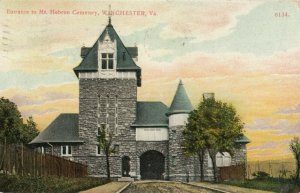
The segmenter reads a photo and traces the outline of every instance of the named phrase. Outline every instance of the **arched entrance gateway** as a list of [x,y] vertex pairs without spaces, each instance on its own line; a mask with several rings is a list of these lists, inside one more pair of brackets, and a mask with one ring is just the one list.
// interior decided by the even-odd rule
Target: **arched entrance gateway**
[[130,166],[130,158],[128,156],[124,156],[122,159],[122,176],[125,177],[129,177],[130,175],[129,176]]
[[151,150],[144,153],[140,156],[140,169],[141,179],[163,179],[164,168],[165,162],[165,158],[162,153],[161,153],[157,151]]

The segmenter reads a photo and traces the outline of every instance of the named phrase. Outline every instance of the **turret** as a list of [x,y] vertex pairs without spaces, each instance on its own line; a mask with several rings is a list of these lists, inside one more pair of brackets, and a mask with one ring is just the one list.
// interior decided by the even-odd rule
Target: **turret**
[[185,125],[186,121],[187,121],[188,115],[193,109],[192,105],[187,94],[183,84],[181,80],[180,80],[174,97],[171,105],[168,112],[167,111],[167,115],[169,118],[169,127],[184,125]]

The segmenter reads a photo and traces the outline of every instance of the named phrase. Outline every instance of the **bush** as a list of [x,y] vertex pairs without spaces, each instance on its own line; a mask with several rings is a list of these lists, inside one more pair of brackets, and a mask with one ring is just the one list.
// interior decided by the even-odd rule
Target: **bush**
[[94,187],[100,185],[107,183],[108,181],[103,179],[97,178],[85,177],[87,178],[76,178],[56,177],[52,176],[46,177],[36,177],[26,176],[22,177],[18,176],[8,176],[0,175],[0,191],[9,191],[24,192],[33,193],[54,192],[67,193],[76,192]]
[[263,171],[258,171],[254,173],[251,175],[255,177],[255,179],[260,180],[265,180],[269,178],[271,176],[269,174]]
[[271,178],[271,177],[265,180],[259,180],[255,179],[249,180],[237,180],[225,181],[221,183],[226,184],[240,187],[256,189],[261,190],[277,192],[282,193],[299,193],[300,191],[300,186],[296,185],[291,179],[275,178]]

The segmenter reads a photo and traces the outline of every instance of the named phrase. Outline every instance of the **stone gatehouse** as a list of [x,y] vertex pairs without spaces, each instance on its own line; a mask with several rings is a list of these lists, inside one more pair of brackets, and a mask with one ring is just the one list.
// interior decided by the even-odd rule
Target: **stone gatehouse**
[[[128,176],[138,179],[151,179],[184,180],[188,178],[192,181],[199,179],[199,165],[197,157],[185,157],[181,145],[183,129],[190,112],[193,108],[182,82],[179,83],[170,108],[161,102],[147,101],[137,101],[137,88],[142,86],[141,69],[137,64],[138,58],[138,47],[125,47],[110,21],[92,47],[82,47],[81,52],[82,62],[73,69],[79,80],[79,114],[61,114],[42,132],[30,143],[42,152],[55,154],[69,159],[87,164],[89,175],[106,177],[106,169],[105,155],[98,145],[97,138],[99,128],[104,125],[108,132],[113,132],[113,146],[115,153],[110,156],[111,176],[117,178]],[[226,153],[217,155],[217,166],[223,166],[246,162],[246,145],[249,141],[245,136],[236,142],[240,145],[233,157]],[[205,177],[209,180],[212,176],[212,164],[207,154],[205,160]],[[213,94],[207,94],[203,97],[213,97]]]

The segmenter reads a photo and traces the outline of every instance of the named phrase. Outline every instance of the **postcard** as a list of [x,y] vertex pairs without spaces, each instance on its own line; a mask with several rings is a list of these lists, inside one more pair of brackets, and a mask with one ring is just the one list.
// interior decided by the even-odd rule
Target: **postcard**
[[[253,178],[252,174],[258,171],[263,171],[274,177],[282,175],[282,170],[292,174],[296,167],[293,153],[290,148],[291,140],[300,134],[300,1],[222,0],[218,1],[200,0],[181,1],[177,0],[138,1],[54,0],[28,1],[0,0],[1,16],[0,96],[15,103],[25,122],[31,116],[41,134],[30,142],[36,148],[46,148],[42,150],[88,165],[88,174],[92,176],[105,177],[107,173],[103,151],[97,144],[97,138],[101,133],[101,127],[112,132],[113,157],[109,164],[111,177],[125,177],[137,179],[200,180],[199,163],[183,157],[180,141],[191,111],[198,108],[205,99],[212,98],[233,107],[243,126],[243,136],[239,142],[243,148],[235,150],[235,154],[218,152],[216,163],[219,168],[242,163],[246,164],[246,178]],[[214,160],[205,152],[204,178],[212,179],[213,175]],[[103,161],[93,161],[98,158]]]

